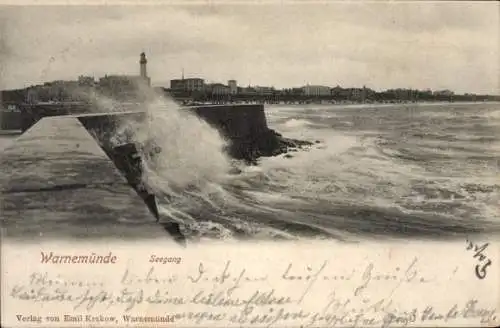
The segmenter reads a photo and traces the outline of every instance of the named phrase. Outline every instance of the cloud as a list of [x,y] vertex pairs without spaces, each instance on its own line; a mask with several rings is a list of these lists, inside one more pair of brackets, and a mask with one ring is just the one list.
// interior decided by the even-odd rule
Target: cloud
[[181,68],[185,68],[186,74],[220,81],[235,78],[243,85],[247,83],[285,87],[302,85],[306,82],[333,85],[366,85],[376,88],[402,87],[435,88],[448,88],[463,92],[499,92],[499,5],[495,3],[446,2],[442,3],[392,3],[344,3],[297,5],[224,5],[92,7],[88,6],[58,7],[44,7],[42,16],[38,7],[21,7],[2,9],[4,19],[3,37],[0,41],[1,59],[4,64],[3,84],[9,87],[21,86],[39,81],[62,78],[74,78],[80,74],[94,74],[98,76],[110,73],[138,74],[138,53],[145,50],[149,59],[149,71],[154,83],[180,76]]

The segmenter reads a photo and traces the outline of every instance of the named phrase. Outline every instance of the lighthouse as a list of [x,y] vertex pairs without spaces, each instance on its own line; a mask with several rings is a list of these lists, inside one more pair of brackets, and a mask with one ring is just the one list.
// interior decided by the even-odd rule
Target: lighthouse
[[140,55],[140,62],[139,60],[140,68],[140,75],[147,83],[149,87],[150,84],[150,80],[148,76],[147,75],[147,61],[146,56],[144,52],[143,51]]

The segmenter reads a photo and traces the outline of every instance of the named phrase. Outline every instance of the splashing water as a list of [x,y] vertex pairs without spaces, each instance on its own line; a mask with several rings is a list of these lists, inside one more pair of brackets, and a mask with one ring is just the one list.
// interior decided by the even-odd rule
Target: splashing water
[[[220,181],[224,178],[231,167],[230,160],[223,151],[227,144],[218,131],[194,115],[180,109],[172,102],[165,99],[159,99],[147,105],[147,124],[135,132],[137,142],[146,145],[154,144],[161,149],[161,156],[149,156],[143,154],[146,159],[144,179],[149,186],[158,191],[167,189],[184,188],[195,186],[201,187],[206,183]],[[146,146],[144,151],[149,151],[151,146]]]
[[[144,164],[144,182],[156,192],[171,191],[193,187],[200,187],[209,182],[221,181],[232,167],[231,161],[224,151],[228,143],[218,131],[189,111],[182,108],[172,100],[159,95],[150,93],[148,95],[149,101],[144,104],[137,104],[135,110],[143,110],[146,115],[145,121],[127,121],[122,123],[112,137],[111,144],[118,145],[129,142],[138,144]],[[105,108],[109,112],[124,111],[122,104],[112,99],[100,96],[96,100],[99,109]],[[151,154],[156,150],[162,153],[156,156]]]
[[[182,223],[188,227],[197,226],[191,230],[198,230],[205,225],[209,231],[213,228],[214,224],[209,222],[200,222],[195,214],[203,212],[199,208],[207,208],[217,209],[221,206],[212,201],[215,196],[219,202],[224,191],[221,186],[230,176],[230,171],[239,163],[230,159],[225,152],[228,143],[218,131],[192,113],[184,109],[169,99],[156,95],[147,102],[142,109],[146,111],[146,122],[127,122],[119,128],[114,136],[114,144],[120,144],[126,142],[133,142],[139,145],[140,154],[143,159],[143,181],[150,191],[156,195],[158,200],[160,213],[168,218]],[[223,228],[219,226],[221,234],[228,234]]]

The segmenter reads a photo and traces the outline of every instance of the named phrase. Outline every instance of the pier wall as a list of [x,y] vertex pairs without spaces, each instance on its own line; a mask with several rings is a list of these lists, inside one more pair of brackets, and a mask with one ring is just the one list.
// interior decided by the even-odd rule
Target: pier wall
[[[124,175],[96,142],[80,122],[74,117],[45,117],[15,140],[0,153],[0,210],[2,217],[0,224],[2,237],[22,238],[55,237],[69,237],[73,238],[98,237],[102,235],[112,235],[118,238],[137,235],[137,225],[141,225],[141,232],[149,236],[164,236],[163,228],[158,229],[155,216],[149,207],[148,200],[134,192]],[[131,222],[136,225],[127,225],[119,222]]]
[[210,124],[221,131],[226,136],[230,138],[247,138],[264,133],[268,130],[266,118],[263,105],[259,104],[247,104],[243,105],[228,105],[196,106],[189,108],[201,118],[205,120]]
[[[184,107],[184,109],[193,111],[200,117],[229,137],[239,138],[254,134],[265,132],[267,125],[263,104],[239,104],[235,105],[208,105]],[[22,106],[22,112],[3,112],[0,118],[1,128],[6,130],[11,129],[21,129],[25,131],[41,119],[48,116],[74,115],[96,113],[99,111],[88,104],[62,103],[60,104],[46,104],[26,105]]]
[[[269,153],[269,149],[278,147],[278,142],[275,136],[268,127],[263,104],[239,104],[237,105],[207,105],[182,107],[183,110],[190,111],[218,130],[222,136],[230,141],[227,151],[229,155],[237,159],[252,160],[260,153]],[[96,109],[90,105],[70,104],[48,104],[32,105],[24,108],[20,119],[22,130],[26,131],[43,117],[52,116],[71,115],[77,117],[85,127],[99,142],[106,151],[109,147],[110,138],[115,134],[116,128],[124,122],[132,120],[140,121],[145,120],[147,114],[143,111],[134,111],[103,113],[95,113]]]

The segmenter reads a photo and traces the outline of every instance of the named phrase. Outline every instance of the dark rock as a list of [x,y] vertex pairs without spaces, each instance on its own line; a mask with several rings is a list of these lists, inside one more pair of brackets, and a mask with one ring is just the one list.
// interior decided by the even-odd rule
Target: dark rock
[[241,142],[237,140],[234,140],[227,150],[230,155],[231,156],[237,159],[243,160],[248,163],[255,163],[259,157],[266,157],[277,156],[292,151],[297,151],[297,149],[301,149],[306,146],[310,146],[314,144],[308,141],[285,138],[274,130],[268,129],[267,131],[256,136],[249,142]]
[[284,157],[287,158],[291,158],[294,157],[290,154],[285,154]]

